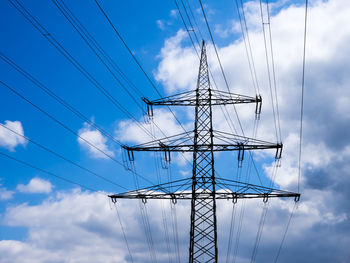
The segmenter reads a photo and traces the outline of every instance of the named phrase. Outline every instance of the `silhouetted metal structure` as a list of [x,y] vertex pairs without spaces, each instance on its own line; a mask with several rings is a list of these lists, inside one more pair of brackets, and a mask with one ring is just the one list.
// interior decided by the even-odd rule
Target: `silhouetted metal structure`
[[189,253],[189,263],[206,262],[210,263],[218,261],[216,206],[216,199],[231,199],[235,202],[242,198],[262,198],[265,202],[272,197],[293,197],[298,201],[301,194],[220,178],[215,178],[214,157],[214,151],[238,151],[238,162],[242,162],[245,150],[276,149],[275,159],[281,158],[282,144],[277,144],[213,130],[212,111],[212,106],[230,104],[256,103],[256,114],[260,113],[262,100],[260,96],[250,97],[211,89],[208,70],[205,44],[203,40],[197,86],[196,90],[182,93],[152,101],[143,99],[147,106],[149,115],[153,115],[153,106],[163,105],[174,106],[195,106],[195,120],[193,132],[184,133],[134,146],[122,146],[127,152],[129,160],[134,161],[134,151],[157,151],[164,152],[164,161],[170,161],[171,152],[193,152],[193,164],[192,177],[119,194],[109,195],[114,202],[119,198],[136,199],[171,199],[175,203],[177,199],[186,199],[191,200],[191,219]]

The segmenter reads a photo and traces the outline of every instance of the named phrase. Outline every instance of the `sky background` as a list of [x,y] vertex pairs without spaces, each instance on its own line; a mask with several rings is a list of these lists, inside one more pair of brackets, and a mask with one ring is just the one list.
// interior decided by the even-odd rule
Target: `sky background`
[[[136,188],[133,175],[123,167],[123,154],[116,141],[131,145],[152,140],[145,129],[158,138],[184,132],[167,108],[154,108],[154,122],[160,129],[147,122],[141,96],[154,99],[172,94],[195,89],[199,61],[188,34],[195,40],[194,32],[206,41],[210,69],[218,89],[227,90],[198,2],[193,0],[184,1],[188,10],[192,9],[195,24],[186,31],[174,1],[104,1],[99,2],[158,91],[153,86],[137,65],[93,0],[63,2],[109,57],[101,61],[56,6],[63,1],[0,1],[0,106],[0,262],[152,262],[150,255],[154,250],[157,262],[186,262],[188,256],[190,203],[182,200],[172,207],[169,202],[149,201],[145,207],[135,200],[111,203],[107,195]],[[349,74],[350,6],[346,0],[309,1],[306,55],[301,178],[298,180],[299,137],[305,1],[270,1],[271,28],[276,82],[283,150],[281,165],[274,176],[274,151],[254,152],[256,169],[249,173],[249,158],[245,158],[242,168],[238,169],[236,153],[222,153],[215,155],[216,170],[221,177],[236,180],[240,174],[243,181],[265,185],[296,192],[299,186],[302,197],[296,208],[293,200],[270,199],[265,209],[262,200],[240,201],[234,206],[231,201],[218,201],[217,207],[220,262],[275,262],[290,216],[295,211],[277,262],[349,262],[350,226],[349,222],[350,156],[349,130],[350,80]],[[244,9],[259,90],[254,89],[235,1],[203,1],[206,13],[231,92],[252,96],[262,94],[263,105],[256,138],[277,143],[268,74],[271,70],[271,53],[267,53],[270,67],[267,67],[259,1],[237,1],[240,12]],[[162,156],[137,152],[135,163],[139,184],[143,187],[173,179],[181,179],[191,176],[191,155],[174,154],[169,169],[161,169]],[[237,110],[245,135],[253,137],[255,105],[238,105]],[[186,130],[193,130],[193,108],[173,108],[174,112]],[[214,129],[232,133],[220,107],[213,110]],[[262,211],[267,211],[258,248],[254,256],[254,246]],[[140,209],[148,216],[153,245],[147,241]],[[36,28],[15,8],[22,5],[35,20]],[[226,107],[227,111],[240,135],[234,108]],[[81,113],[79,118],[56,100],[66,103]],[[102,87],[115,99],[114,103],[101,93]],[[42,171],[21,163],[12,158],[35,166]],[[185,19],[185,13],[180,1],[179,6]],[[126,247],[125,237],[129,245],[130,253]],[[118,67],[126,77],[122,79]]]

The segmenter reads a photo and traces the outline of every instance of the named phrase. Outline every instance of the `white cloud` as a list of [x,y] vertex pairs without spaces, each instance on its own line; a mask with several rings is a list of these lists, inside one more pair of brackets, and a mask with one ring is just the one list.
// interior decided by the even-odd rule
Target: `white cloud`
[[21,184],[17,185],[17,189],[19,192],[28,193],[45,193],[47,194],[51,192],[53,187],[53,186],[49,181],[36,177],[34,179],[33,177],[27,185],[25,185]]
[[[7,240],[0,241],[0,262],[48,262],[49,257],[51,262],[95,262],[131,262],[124,241],[116,213],[110,206],[107,197],[96,193],[74,191],[69,193],[60,193],[55,197],[51,197],[40,204],[31,206],[26,204],[9,207],[4,215],[3,224],[10,226],[21,226],[28,229],[28,235],[23,241]],[[135,262],[150,262],[147,245],[137,200],[118,202],[117,206],[123,222],[133,257]],[[150,215],[161,214],[161,204],[157,201],[147,204],[147,208],[152,231],[154,231],[153,238],[159,262],[164,262],[166,256],[161,217]],[[180,238],[184,235],[182,219],[178,221]],[[178,214],[183,214],[182,206],[178,204],[177,208]],[[168,221],[170,233],[171,229],[170,221]],[[168,207],[166,213],[170,212]]]
[[[78,189],[71,192],[59,193],[36,205],[22,204],[8,207],[3,216],[2,224],[11,227],[23,227],[27,229],[27,236],[20,241],[14,240],[0,240],[0,261],[5,263],[10,262],[35,262],[39,263],[50,262],[86,262],[131,262],[125,245],[123,236],[116,213],[110,206],[107,197],[97,193],[80,192]],[[296,247],[301,253],[307,253],[310,249],[306,244],[312,240],[315,247],[327,243],[330,252],[336,247],[346,247],[349,240],[347,233],[341,232],[327,236],[323,239],[313,240],[311,233],[313,228],[323,226],[321,231],[332,232],[332,227],[342,224],[347,218],[345,214],[332,212],[326,204],[334,200],[331,192],[312,192],[308,193],[317,197],[312,201],[303,202],[295,214],[288,236],[289,246],[301,243]],[[136,200],[119,200],[117,206],[135,263],[139,262],[146,263],[151,262],[139,208],[140,203]],[[166,223],[170,236],[171,253],[170,258],[175,259],[171,213],[168,201],[151,200],[145,205],[147,212],[158,262],[168,262],[168,258],[162,210],[167,217]],[[270,252],[278,249],[288,218],[293,206],[293,202],[274,199],[270,199],[268,217],[265,223],[263,238],[264,245]],[[245,213],[238,257],[244,262],[250,258],[251,249],[254,241],[263,204],[261,200],[252,200],[245,202],[239,200],[236,206],[236,219],[244,203]],[[190,201],[180,201],[175,205],[176,209],[181,258],[181,262],[186,261],[188,254],[190,211]],[[225,259],[232,207],[232,201],[221,200],[217,202],[219,253],[221,261]],[[266,252],[263,262],[271,261],[274,255]],[[335,243],[329,242],[335,235],[340,241]],[[236,236],[238,220],[236,221],[234,236]],[[340,256],[345,259],[347,255],[341,252]],[[290,259],[296,259],[288,254],[285,250]]]
[[186,31],[179,30],[175,36],[170,38],[166,40],[164,46],[161,50],[161,54],[158,56],[161,60],[159,64],[157,72],[155,76],[157,81],[162,82],[165,87],[167,92],[171,93],[177,90],[188,90],[195,85],[195,78],[198,73],[198,66],[194,66],[198,64],[198,58],[194,51],[191,47],[183,48],[181,47],[181,43],[187,35]]
[[[174,117],[170,111],[163,109],[158,108],[154,108],[153,111],[154,112],[153,119],[154,124],[150,123],[142,123],[142,121],[137,123],[134,121],[129,120],[121,121],[118,126],[118,128],[115,133],[118,140],[120,140],[124,142],[143,143],[154,140],[153,136],[156,138],[165,138],[163,137],[179,134],[184,132],[183,128],[175,121]],[[191,127],[183,127],[187,130]],[[145,130],[149,131],[146,134]]]
[[[1,126],[0,127],[0,147],[2,147],[6,148],[11,151],[14,151],[17,146],[20,145],[24,146],[26,144],[26,140],[22,137],[5,128]],[[22,125],[20,121],[12,121],[6,120],[4,124],[3,125],[21,135],[24,135],[24,133]]]
[[81,138],[78,138],[78,142],[81,147],[87,150],[91,157],[94,158],[101,158],[105,159],[110,158],[101,152],[107,153],[106,154],[113,157],[114,156],[114,152],[107,147],[107,139],[102,135],[100,131],[96,130],[94,130],[86,123],[84,123],[84,126],[78,132],[78,133]]
[[0,185],[0,201],[12,199],[14,192],[6,189],[5,187],[1,187],[1,183]]

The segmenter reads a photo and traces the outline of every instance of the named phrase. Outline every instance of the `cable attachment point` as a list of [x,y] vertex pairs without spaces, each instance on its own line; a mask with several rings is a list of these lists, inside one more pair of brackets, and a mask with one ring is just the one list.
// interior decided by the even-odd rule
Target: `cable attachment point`
[[297,194],[299,195],[295,196],[294,200],[295,202],[299,202],[300,200],[300,194]]
[[170,194],[171,198],[171,200],[174,205],[177,204],[177,200],[175,194]]
[[122,146],[122,159],[124,168],[128,171],[131,171],[132,169],[132,164],[134,161],[134,156],[133,151],[128,148],[127,146],[123,145]]
[[268,202],[268,197],[269,197],[268,193],[264,193],[263,196],[263,202],[266,203]]
[[168,146],[161,142],[159,144],[162,149],[162,150],[164,153],[164,158],[161,158],[161,162],[163,170],[164,169],[168,169],[171,159],[170,156],[170,150]]
[[275,158],[277,160],[281,159],[282,153],[283,145],[282,143],[278,143],[277,146]]
[[258,119],[259,121],[261,112],[262,104],[262,99],[261,95],[256,95],[256,102],[255,117],[257,121]]
[[242,143],[238,143],[238,167],[241,168],[242,166],[243,161],[244,157],[244,144]]
[[275,160],[276,164],[276,168],[277,166],[278,168],[281,167],[281,159],[277,159]]
[[128,149],[127,150],[128,158],[130,162],[134,162],[135,158],[134,160],[134,154],[132,150]]
[[147,107],[147,114],[148,118],[152,119],[153,117],[153,108],[152,104],[147,98],[143,97],[142,98],[143,102],[146,103]]
[[235,205],[236,204],[238,200],[238,196],[237,193],[232,193],[232,201]]

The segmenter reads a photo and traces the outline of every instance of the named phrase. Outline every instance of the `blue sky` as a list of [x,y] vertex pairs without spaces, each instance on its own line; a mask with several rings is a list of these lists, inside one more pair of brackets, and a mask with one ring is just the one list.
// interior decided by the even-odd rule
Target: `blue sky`
[[[20,2],[45,29],[77,62],[130,113],[125,114],[112,103],[47,40],[37,29],[33,27],[9,1],[1,1],[0,80],[68,127],[68,131],[5,87],[0,84],[0,123],[103,177],[97,177],[51,154],[7,129],[0,127],[0,153],[22,160],[61,177],[98,191],[90,191],[56,177],[18,163],[4,156],[0,156],[0,262],[132,262],[125,243],[116,211],[105,195],[134,188],[132,173],[73,134],[77,134],[121,163],[122,155],[119,146],[110,137],[127,144],[135,144],[151,140],[140,127],[150,130],[152,125],[145,123],[140,93],[150,99],[158,99],[158,95],[100,11],[94,1],[63,1],[66,5],[139,90],[136,94],[127,83],[122,82],[142,107],[138,106],[69,23],[52,1],[24,1]],[[348,165],[350,156],[348,137],[350,92],[348,88],[350,81],[347,73],[350,68],[347,43],[350,39],[350,30],[347,26],[350,9],[346,0],[319,1],[310,1],[306,58],[306,76],[301,189],[302,199],[294,215],[278,262],[347,262],[350,255],[347,248],[349,241],[349,206],[345,201],[349,193]],[[105,1],[100,3],[156,87],[164,95],[195,89],[198,59],[173,1]],[[298,183],[298,155],[303,39],[304,1],[280,1],[270,2],[272,36],[282,137],[284,145],[282,164],[273,183],[278,188],[296,192]],[[251,96],[256,95],[251,79],[235,1],[203,1],[208,18],[231,91]],[[153,201],[146,204],[158,262],[173,262],[177,256],[172,242],[166,243],[166,232],[173,233],[174,221],[177,221],[181,262],[187,259],[189,223],[189,202],[179,202],[176,206],[177,220],[168,203]],[[263,109],[256,138],[275,142],[273,111],[270,95],[259,5],[258,1],[243,1],[254,61],[263,102]],[[274,260],[294,204],[292,200],[269,200],[271,201],[255,262],[266,262]],[[233,247],[231,257],[238,262],[250,262],[263,204],[261,200],[237,203],[233,240],[237,240],[238,216],[244,209],[242,233],[235,253]],[[151,262],[137,201],[120,201],[117,206],[134,262]],[[188,0],[199,27],[194,28],[197,35],[201,32],[207,44],[208,62],[219,89],[227,90],[197,1]],[[148,153],[136,153],[136,170],[151,182],[139,181],[142,186],[167,180],[170,170],[160,169],[158,178],[155,164],[159,159]],[[65,108],[4,61],[5,56],[110,135],[106,136]],[[219,243],[220,260],[225,261],[231,220],[232,204],[226,201],[218,203]],[[223,178],[237,179],[237,156],[230,153],[216,154],[216,169]],[[184,132],[168,110],[156,108],[154,121],[166,135]],[[268,186],[273,176],[273,152],[255,154],[257,169],[263,183]],[[182,155],[173,155],[171,166],[171,177],[178,179],[190,176],[191,168]],[[246,136],[252,136],[255,105],[244,105],[237,108]],[[174,112],[187,130],[193,129],[193,109],[174,108]],[[222,112],[218,108],[213,112],[215,129],[231,132]],[[249,176],[247,157],[242,168],[242,176]],[[248,181],[258,183],[257,171],[253,171]],[[227,107],[233,121],[238,126],[233,108]],[[155,133],[156,138],[164,137],[156,128]]]

